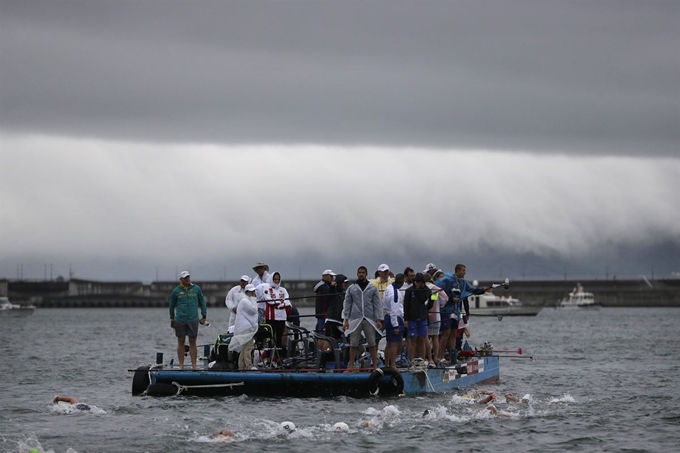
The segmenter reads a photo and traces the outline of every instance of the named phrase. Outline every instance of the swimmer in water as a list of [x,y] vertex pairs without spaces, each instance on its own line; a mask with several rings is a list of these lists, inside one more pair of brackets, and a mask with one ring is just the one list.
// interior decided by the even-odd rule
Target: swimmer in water
[[280,424],[280,428],[284,433],[289,434],[290,434],[296,431],[296,427],[294,423],[289,421],[285,421]]
[[89,410],[92,408],[88,405],[83,403],[79,403],[75,397],[69,396],[60,396],[58,395],[54,397],[53,402],[54,404],[58,404],[58,402],[64,402],[69,403],[75,407],[80,410]]
[[520,402],[524,404],[529,404],[531,401],[531,395],[528,394],[522,397],[521,399],[517,397],[511,393],[505,393],[505,398],[508,403],[518,403]]
[[477,390],[470,396],[473,398],[478,398],[476,397],[483,395],[487,395],[476,402],[478,403],[476,404],[487,404],[491,402],[492,401],[496,401],[497,397],[496,393],[485,390]]
[[234,432],[228,429],[229,428],[224,428],[220,430],[221,431],[217,434],[217,438],[226,438],[233,437],[235,436]]
[[342,431],[344,432],[349,431],[349,427],[346,423],[342,422],[338,422],[333,425],[333,429],[336,431]]

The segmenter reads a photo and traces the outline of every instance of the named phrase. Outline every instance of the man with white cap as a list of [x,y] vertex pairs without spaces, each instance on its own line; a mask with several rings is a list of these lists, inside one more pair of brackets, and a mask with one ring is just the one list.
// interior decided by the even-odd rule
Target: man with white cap
[[229,345],[229,349],[236,352],[239,352],[238,369],[243,371],[252,369],[253,365],[252,360],[252,353],[254,345],[254,338],[258,330],[258,311],[255,285],[247,284],[244,288],[244,293],[241,294],[237,309],[234,327],[234,334]]
[[256,272],[256,276],[252,279],[251,283],[256,287],[261,284],[264,283],[272,284],[272,277],[269,271],[269,267],[266,263],[262,262],[258,262],[252,269]]
[[226,296],[225,304],[229,310],[228,319],[228,328],[234,325],[238,302],[240,301],[240,295],[245,292],[244,288],[251,281],[250,277],[246,275],[242,275],[239,284],[230,289]]
[[332,299],[332,293],[334,293],[334,287],[336,283],[334,279],[336,275],[331,269],[325,269],[322,274],[322,278],[314,287],[314,291],[316,295],[315,300],[315,316],[317,320],[315,331],[322,334],[324,331],[327,311]]
[[[198,331],[198,324],[205,324],[207,313],[206,302],[203,294],[199,286],[191,283],[190,274],[188,271],[181,271],[179,279],[180,285],[175,288],[170,296],[169,303],[170,325],[175,329],[175,333],[178,341],[177,346],[178,362],[180,371],[184,368],[185,338],[189,336],[189,351],[193,370],[197,369],[197,349],[196,342]],[[201,319],[198,318],[198,310],[201,309]]]
[[378,288],[380,300],[382,304],[384,293],[388,286],[394,282],[394,278],[390,277],[390,270],[388,265],[383,263],[378,268],[379,276],[376,278],[369,281]]
[[438,269],[436,265],[432,263],[428,263],[425,268],[422,272],[423,274],[426,273],[430,274],[430,276],[433,276],[436,271],[437,273]]

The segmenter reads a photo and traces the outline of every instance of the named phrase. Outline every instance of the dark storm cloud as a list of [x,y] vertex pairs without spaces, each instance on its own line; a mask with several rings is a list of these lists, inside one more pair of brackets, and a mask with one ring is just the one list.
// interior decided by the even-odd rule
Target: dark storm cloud
[[[677,208],[680,189],[680,159],[670,158],[564,156],[525,153],[452,151],[445,153],[424,149],[358,148],[360,159],[346,158],[342,147],[182,145],[144,144],[47,137],[7,137],[0,167],[0,277],[14,277],[22,267],[26,278],[43,278],[47,265],[54,265],[54,275],[68,275],[69,265],[80,278],[152,281],[158,268],[159,279],[173,279],[185,267],[201,275],[200,279],[236,278],[263,259],[287,278],[315,278],[326,267],[352,275],[359,264],[374,270],[382,261],[397,269],[432,262],[450,271],[457,262],[468,263],[475,278],[521,277],[603,276],[608,265],[610,275],[636,277],[654,267],[657,277],[680,272],[680,212]],[[472,170],[451,175],[451,169],[460,166]]]
[[297,143],[454,148],[458,147],[578,153],[678,156],[680,139],[680,2],[668,1],[365,2],[82,2],[1,1],[0,32],[2,62],[0,66],[1,126],[5,132],[160,142]]

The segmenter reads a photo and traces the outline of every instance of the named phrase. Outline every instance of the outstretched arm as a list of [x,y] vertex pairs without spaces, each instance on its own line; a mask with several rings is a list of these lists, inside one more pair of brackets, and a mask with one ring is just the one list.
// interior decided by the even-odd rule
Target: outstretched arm
[[62,402],[66,402],[72,404],[76,404],[78,403],[77,399],[71,396],[60,396],[58,395],[54,397],[53,402],[55,404],[61,401]]

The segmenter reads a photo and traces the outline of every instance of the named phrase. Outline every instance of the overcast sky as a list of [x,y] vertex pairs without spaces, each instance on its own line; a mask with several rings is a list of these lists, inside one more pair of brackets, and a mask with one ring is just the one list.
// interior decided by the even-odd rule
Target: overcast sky
[[329,2],[129,1],[0,1],[0,278],[41,278],[74,273],[75,277],[111,280],[175,279],[178,271],[190,268],[195,280],[235,279],[263,259],[287,279],[315,278],[328,267],[353,275],[358,264],[373,270],[384,261],[398,272],[408,265],[420,270],[430,261],[449,271],[458,262],[466,262],[470,278],[593,278],[680,275],[680,1],[563,1]]

